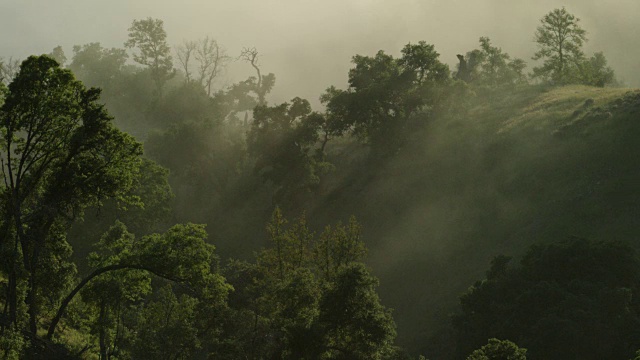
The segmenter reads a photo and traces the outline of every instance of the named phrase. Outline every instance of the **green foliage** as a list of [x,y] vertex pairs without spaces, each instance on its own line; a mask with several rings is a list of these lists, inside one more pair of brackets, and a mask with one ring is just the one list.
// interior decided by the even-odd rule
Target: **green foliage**
[[367,251],[365,246],[361,238],[361,226],[356,220],[353,215],[346,226],[339,223],[332,228],[331,226],[326,226],[324,231],[320,236],[313,249],[315,266],[326,278],[330,278],[336,274],[341,268],[350,264],[362,261]]
[[163,27],[163,21],[159,19],[155,19],[149,18],[141,20],[134,20],[129,30],[129,38],[125,44],[126,48],[135,48],[139,51],[133,55],[133,60],[139,64],[147,66],[150,70],[151,77],[154,81],[156,85],[157,95],[161,95],[165,83],[176,74],[173,68],[173,60],[171,54],[171,49],[166,41],[166,33]]
[[[234,261],[227,266],[225,273],[235,290],[228,300],[232,310],[225,328],[232,330],[226,334],[230,338],[217,348],[215,354],[220,358],[237,358],[241,353],[251,359],[266,358],[299,359],[379,359],[394,353],[395,326],[389,310],[382,306],[375,291],[377,280],[371,276],[361,263],[364,247],[359,237],[359,226],[353,219],[349,231],[339,225],[334,232],[329,228],[320,236],[331,250],[321,254],[317,249],[318,244],[313,233],[308,229],[305,217],[301,217],[289,226],[279,209],[275,209],[267,228],[271,241],[271,246],[257,254],[256,264]],[[321,267],[319,256],[328,257],[334,271],[329,276]],[[348,234],[353,236],[347,241]]]
[[519,348],[515,343],[507,340],[500,340],[495,338],[491,338],[488,343],[472,353],[467,358],[467,360],[526,360],[526,349]]
[[258,263],[275,276],[283,278],[290,272],[304,268],[309,268],[326,280],[330,280],[345,266],[363,261],[367,251],[361,236],[361,227],[353,215],[346,226],[339,223],[332,227],[328,225],[316,239],[315,233],[311,232],[307,226],[307,221],[304,214],[290,226],[286,226],[287,222],[280,209],[276,208],[273,212],[271,220],[267,227],[270,240],[273,247],[263,250],[258,258]]
[[493,263],[487,280],[477,283],[460,299],[462,313],[454,318],[454,325],[458,332],[460,352],[476,346],[486,338],[499,337],[512,339],[528,348],[532,359],[562,359],[577,357],[582,359],[627,358],[632,355],[628,349],[640,340],[637,335],[640,322],[640,308],[634,298],[640,287],[640,261],[634,249],[626,245],[608,242],[592,242],[581,239],[573,239],[556,244],[533,246],[523,258],[519,268],[506,268],[508,258],[498,257]]
[[[183,351],[189,351],[186,341],[196,349],[202,337],[209,336],[218,329],[216,314],[225,308],[227,295],[231,288],[217,271],[217,258],[214,253],[214,247],[205,242],[207,235],[202,225],[176,225],[163,234],[154,234],[138,239],[119,221],[103,236],[98,244],[98,252],[91,254],[89,262],[96,269],[78,284],[64,300],[49,328],[48,337],[52,336],[59,321],[69,303],[78,291],[82,290],[83,300],[94,307],[95,311],[92,329],[98,336],[101,357],[108,358],[113,354],[130,352],[139,354],[148,351],[161,351],[163,342],[176,340],[177,344],[171,350],[174,357],[184,347]],[[151,290],[151,274],[179,285],[177,294],[165,289],[158,294],[160,300],[142,303]],[[175,319],[171,313],[174,307],[180,310]],[[168,339],[166,333],[183,335]],[[166,315],[159,320],[154,318],[163,311]]]
[[70,71],[61,69],[56,61],[46,56],[32,57],[22,63],[20,71],[10,85],[5,101],[0,110],[2,138],[0,142],[5,186],[2,191],[3,236],[0,240],[3,247],[12,248],[1,270],[10,277],[8,315],[11,322],[16,323],[18,289],[21,283],[28,283],[25,301],[29,314],[29,330],[35,334],[39,314],[43,309],[45,296],[49,304],[55,304],[75,269],[68,263],[71,250],[66,242],[64,229],[89,206],[100,205],[104,199],[113,198],[123,202],[138,202],[136,197],[127,196],[128,190],[133,186],[140,164],[141,145],[111,125],[112,119],[98,102],[100,91],[96,89],[87,89],[73,77]]
[[162,101],[157,103],[150,111],[148,115],[153,120],[154,126],[158,129],[166,129],[172,126],[179,126],[188,122],[192,122],[214,124],[218,125],[222,122],[224,115],[217,105],[198,84],[192,83],[188,83],[177,87],[172,88],[167,91]]
[[[491,41],[487,36],[479,38],[480,48],[467,53],[466,57],[467,67],[465,76],[467,81],[483,88],[494,89],[504,87],[510,87],[527,83],[526,76],[523,72],[527,64],[521,59],[516,58],[512,60],[510,55],[502,51],[502,49],[491,45]],[[463,76],[458,69],[458,77]]]
[[247,150],[249,155],[253,156],[256,160],[255,170],[263,179],[271,182],[277,186],[276,195],[276,201],[286,200],[286,196],[295,196],[297,192],[305,192],[317,186],[320,180],[319,176],[322,168],[322,160],[318,161],[314,156],[313,148],[319,139],[319,132],[324,122],[324,117],[318,113],[312,112],[308,101],[300,98],[293,98],[290,103],[285,103],[275,106],[257,105],[254,110],[254,118],[247,136]]
[[[97,313],[91,327],[93,333],[98,335],[101,357],[107,359],[115,353],[118,348],[122,347],[121,330],[120,326],[122,314],[130,306],[151,292],[151,278],[148,272],[140,270],[130,270],[128,271],[118,271],[106,273],[90,282],[82,291],[82,300],[86,303],[92,305]],[[109,265],[117,264],[131,255],[135,238],[133,234],[129,233],[123,223],[117,223],[105,233],[97,244],[98,252],[92,253],[89,257],[89,265],[93,268],[98,268]]]
[[195,353],[201,346],[196,325],[197,310],[198,300],[187,295],[176,296],[169,286],[160,290],[155,301],[148,303],[142,311],[138,325],[138,329],[131,353],[134,359],[192,359]]
[[47,55],[57,61],[60,66],[64,66],[67,60],[67,58],[61,46],[58,46],[53,49],[53,51]]
[[329,359],[383,359],[390,351],[396,334],[395,327],[390,311],[381,305],[375,289],[379,282],[370,274],[362,264],[356,263],[344,267],[337,273],[334,280],[324,293],[319,305],[320,311],[318,321],[326,352],[324,358]]
[[586,31],[579,26],[580,19],[563,9],[556,9],[544,16],[541,20],[542,25],[538,27],[535,36],[539,49],[534,56],[534,60],[543,60],[542,66],[533,68],[533,77],[559,84],[578,83],[593,86],[603,87],[607,85],[613,85],[617,84],[614,71],[607,64],[607,60],[602,52],[597,52],[590,58],[586,58],[582,50],[583,43],[587,41]]
[[560,84],[574,83],[577,72],[577,66],[583,61],[584,57],[582,50],[582,46],[587,40],[586,35],[586,31],[579,26],[580,19],[569,13],[568,13],[564,7],[561,9],[555,9],[546,15],[540,20],[541,24],[537,29],[535,36],[535,40],[538,45],[538,49],[533,58],[535,60],[543,60],[542,66],[533,68],[533,76],[540,79]]
[[21,332],[21,331],[12,326],[4,327],[0,331],[0,356],[4,360],[19,360],[24,358],[24,350],[28,345],[28,341],[24,337]]
[[91,43],[80,46],[76,44],[73,48],[73,55],[72,60],[69,65],[69,69],[73,72],[76,77],[88,86],[101,88],[108,92],[112,92],[125,71],[125,67],[128,56],[124,49],[114,48],[103,48],[100,43]]
[[582,84],[600,87],[603,87],[607,85],[616,85],[617,83],[614,70],[611,67],[607,66],[607,60],[602,52],[596,52],[591,58],[585,59],[580,68],[581,82]]
[[393,154],[401,147],[409,133],[416,128],[417,122],[416,114],[421,112],[429,114],[439,105],[439,97],[449,78],[449,68],[438,60],[439,55],[432,46],[422,41],[417,44],[408,44],[402,49],[402,58],[396,59],[380,50],[374,57],[355,55],[352,60],[355,65],[349,72],[349,89],[339,90],[333,87],[329,88],[321,99],[326,105],[331,129],[336,133],[348,132],[367,142],[377,154]]

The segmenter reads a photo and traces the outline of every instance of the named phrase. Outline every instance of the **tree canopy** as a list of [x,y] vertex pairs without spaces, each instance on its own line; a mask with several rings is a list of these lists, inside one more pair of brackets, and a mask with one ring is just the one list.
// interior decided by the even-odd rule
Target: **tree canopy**
[[349,72],[349,89],[341,90],[334,87],[329,88],[321,99],[326,105],[331,127],[337,133],[348,132],[367,142],[377,154],[395,154],[402,145],[408,134],[419,122],[415,116],[418,112],[431,113],[439,104],[438,100],[444,86],[449,80],[449,67],[438,60],[439,55],[435,50],[434,46],[422,41],[417,44],[407,44],[402,50],[402,58],[396,59],[380,50],[374,57],[357,55],[351,60],[355,65]]
[[116,129],[111,123],[112,119],[98,101],[100,90],[87,89],[75,79],[70,71],[61,69],[56,61],[47,56],[32,56],[23,62],[16,77],[9,85],[7,96],[0,110],[2,169],[3,174],[0,245],[3,258],[2,271],[9,276],[4,314],[11,326],[18,328],[26,321],[30,332],[36,334],[40,314],[53,306],[65,290],[75,272],[75,267],[69,262],[70,248],[66,240],[66,230],[71,222],[82,214],[86,206],[99,205],[105,199],[112,198],[135,203],[137,199],[125,195],[134,183],[140,166],[141,145],[130,136]]
[[488,338],[496,337],[509,339],[527,348],[530,359],[561,359],[574,358],[589,359],[616,358],[626,359],[632,356],[639,339],[637,330],[640,323],[640,307],[635,299],[640,287],[640,261],[634,248],[624,244],[612,242],[596,242],[577,238],[552,244],[533,246],[522,259],[519,267],[509,267],[509,257],[500,256],[495,258],[485,280],[477,282],[460,299],[461,313],[454,318],[454,326],[458,333],[459,351],[480,346]]

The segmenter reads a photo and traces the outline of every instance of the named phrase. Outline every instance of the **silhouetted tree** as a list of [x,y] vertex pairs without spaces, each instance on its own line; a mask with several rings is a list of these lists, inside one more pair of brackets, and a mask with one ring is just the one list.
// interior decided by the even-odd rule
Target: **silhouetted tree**
[[173,61],[170,48],[166,40],[166,33],[163,27],[163,21],[159,19],[155,19],[149,18],[141,20],[134,20],[129,30],[129,40],[125,43],[125,47],[130,48],[135,48],[139,51],[133,55],[134,61],[149,68],[151,76],[156,86],[157,95],[161,97],[163,88],[166,82],[176,74],[173,68]]
[[571,14],[563,7],[562,9],[555,9],[546,15],[540,20],[541,24],[537,29],[535,36],[535,40],[538,45],[538,49],[533,58],[535,60],[543,60],[542,66],[533,68],[533,76],[545,80],[551,80],[559,84],[569,83],[575,81],[577,66],[585,58],[581,48],[587,40],[586,35],[586,31],[579,26],[580,19]]
[[439,55],[432,46],[423,42],[416,44],[408,44],[402,49],[402,58],[396,59],[380,50],[374,57],[356,55],[352,60],[355,65],[349,72],[349,89],[341,90],[331,86],[321,98],[326,105],[328,118],[333,122],[331,126],[334,133],[349,132],[370,144],[375,153],[379,155],[395,153],[401,147],[409,132],[417,123],[416,114],[420,112],[427,116],[437,108],[442,88],[449,79],[449,68],[438,60]]
[[257,96],[257,105],[266,105],[266,95],[273,87],[275,83],[275,75],[271,73],[266,75],[262,75],[259,63],[259,51],[254,47],[252,48],[243,48],[239,57],[240,59],[249,63],[256,71],[256,77],[251,77],[247,80],[248,84],[251,84],[252,90]]

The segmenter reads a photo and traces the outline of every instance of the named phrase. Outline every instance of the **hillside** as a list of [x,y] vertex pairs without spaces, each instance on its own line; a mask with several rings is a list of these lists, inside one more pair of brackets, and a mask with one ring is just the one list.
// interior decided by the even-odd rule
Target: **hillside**
[[424,338],[440,332],[457,305],[457,297],[475,281],[482,278],[491,258],[496,254],[519,255],[532,243],[554,241],[573,236],[606,240],[623,240],[638,243],[640,200],[640,122],[640,91],[636,90],[577,86],[550,88],[533,86],[520,90],[472,98],[466,115],[432,122],[422,131],[416,133],[410,145],[383,166],[373,171],[357,167],[334,183],[334,188],[311,213],[314,219],[336,219],[355,214],[364,226],[364,235],[370,249],[369,263],[381,282],[381,298],[393,309],[399,332],[399,342],[413,351],[425,349]]

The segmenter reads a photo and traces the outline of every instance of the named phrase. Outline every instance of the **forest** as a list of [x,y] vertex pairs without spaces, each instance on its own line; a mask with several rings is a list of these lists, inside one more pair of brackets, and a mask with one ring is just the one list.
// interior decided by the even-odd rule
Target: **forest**
[[[297,96],[283,103],[269,100],[279,78],[264,65],[263,49],[248,47],[233,55],[211,35],[170,44],[164,21],[153,17],[133,19],[122,47],[106,47],[95,41],[66,49],[53,43],[51,52],[22,59],[4,56],[0,63],[0,359],[352,359],[403,360],[640,359],[640,257],[638,240],[640,201],[640,90],[627,87],[611,66],[604,51],[586,52],[585,45],[592,34],[568,8],[550,9],[529,32],[535,52],[531,59],[516,58],[485,35],[450,64],[429,41],[409,42],[395,53],[354,54],[345,81],[308,100]],[[231,63],[240,64],[253,75],[223,86],[218,80]]]

